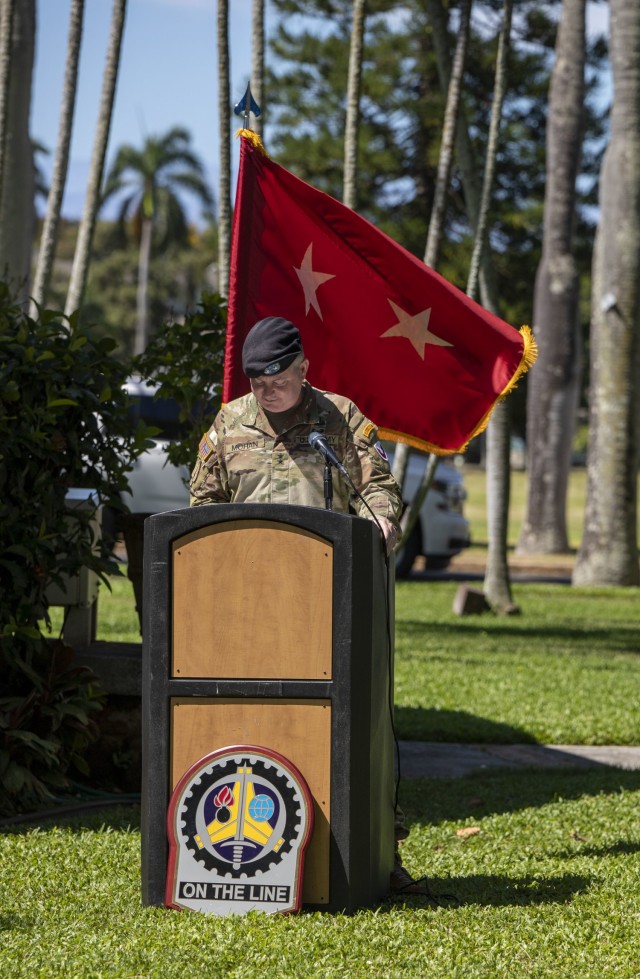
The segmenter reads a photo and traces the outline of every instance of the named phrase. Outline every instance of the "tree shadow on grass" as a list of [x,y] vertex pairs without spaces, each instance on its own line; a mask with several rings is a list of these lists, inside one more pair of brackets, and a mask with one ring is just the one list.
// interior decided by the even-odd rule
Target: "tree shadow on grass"
[[525,729],[477,716],[464,711],[416,707],[395,706],[395,725],[398,738],[404,740],[414,740],[456,743],[527,744],[534,744],[538,741]]
[[121,830],[135,832],[140,830],[140,803],[120,803],[114,804],[93,802],[89,804],[71,803],[67,806],[62,806],[33,813],[20,814],[0,820],[0,835],[9,835],[26,834],[41,829],[45,831],[55,827],[67,828],[75,832],[104,830],[106,832]]
[[569,874],[541,877],[530,876],[522,877],[478,874],[474,875],[442,878],[429,876],[428,885],[430,896],[397,896],[392,899],[394,906],[400,902],[414,907],[418,904],[429,904],[434,907],[458,908],[473,905],[497,907],[514,906],[533,906],[545,904],[569,904],[577,894],[585,892],[594,883],[591,878],[581,875]]
[[531,626],[518,619],[516,625],[507,617],[488,618],[484,616],[464,617],[451,622],[427,622],[416,620],[402,620],[396,624],[396,642],[409,640],[413,643],[419,642],[422,637],[432,642],[437,634],[447,638],[454,636],[460,648],[467,648],[469,637],[488,630],[506,640],[510,637],[524,642],[530,636],[537,649],[545,646],[552,648],[558,644],[571,646],[572,656],[584,652],[592,655],[594,649],[603,648],[620,653],[639,654],[638,631],[636,627],[609,625],[591,625],[587,628],[564,626],[546,626],[538,621],[532,621]]
[[520,811],[527,808],[539,808],[559,800],[566,801],[603,794],[618,794],[621,790],[640,791],[640,771],[630,771],[602,765],[593,768],[556,770],[527,768],[483,770],[458,779],[432,778],[402,780],[400,787],[400,803],[405,814],[407,825],[437,825],[443,822],[457,822],[471,818],[481,819],[487,816]]
[[598,847],[589,846],[581,847],[571,850],[563,850],[555,855],[561,859],[574,859],[577,857],[587,857],[604,858],[613,856],[632,855],[640,852],[640,842],[621,839],[614,843],[606,846]]

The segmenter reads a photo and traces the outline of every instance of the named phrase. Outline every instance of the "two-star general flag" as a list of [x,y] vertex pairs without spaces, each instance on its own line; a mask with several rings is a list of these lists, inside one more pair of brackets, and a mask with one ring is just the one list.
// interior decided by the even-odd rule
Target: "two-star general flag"
[[459,451],[486,426],[495,402],[509,391],[536,358],[535,343],[527,327],[519,332],[472,300],[358,214],[298,178],[270,159],[251,130],[241,131],[241,155],[233,230],[223,397],[224,404],[250,390],[241,363],[242,343],[253,323],[267,316],[286,317],[298,327],[309,362],[309,379],[315,387],[348,396],[378,426],[381,436],[442,454]]

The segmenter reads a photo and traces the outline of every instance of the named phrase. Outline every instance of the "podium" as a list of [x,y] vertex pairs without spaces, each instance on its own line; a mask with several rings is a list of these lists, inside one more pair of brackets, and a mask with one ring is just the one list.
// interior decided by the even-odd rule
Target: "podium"
[[338,912],[369,905],[387,896],[393,861],[394,778],[393,691],[393,581],[388,580],[380,532],[370,520],[309,507],[262,504],[222,504],[158,513],[145,521],[143,665],[142,894],[145,905],[164,904],[168,849],[166,819],[171,794],[185,772],[205,755],[229,745],[251,744],[275,751],[294,764],[305,779],[313,800],[314,826],[306,857],[302,901],[308,909]]

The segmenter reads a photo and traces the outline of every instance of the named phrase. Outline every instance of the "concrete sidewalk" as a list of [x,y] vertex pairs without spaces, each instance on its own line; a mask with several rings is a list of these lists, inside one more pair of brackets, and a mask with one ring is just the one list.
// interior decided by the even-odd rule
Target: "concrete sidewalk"
[[409,741],[403,741],[399,744],[401,776],[408,779],[425,777],[446,778],[462,777],[477,771],[496,769],[524,769],[528,768],[559,769],[597,767],[614,767],[627,770],[640,770],[640,746],[577,746],[526,744],[520,745],[476,744],[455,744]]

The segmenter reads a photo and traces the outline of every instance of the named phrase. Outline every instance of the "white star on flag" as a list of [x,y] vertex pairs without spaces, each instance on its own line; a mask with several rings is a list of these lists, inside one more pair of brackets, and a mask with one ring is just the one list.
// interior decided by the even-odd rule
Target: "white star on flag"
[[383,334],[381,338],[397,336],[408,339],[420,357],[424,360],[426,344],[432,344],[442,346],[454,346],[428,330],[429,321],[432,309],[428,308],[412,316],[395,304],[392,300],[387,299],[398,319],[397,323]]
[[306,251],[300,268],[293,267],[297,275],[303,288],[306,306],[305,312],[308,316],[310,305],[314,308],[321,320],[323,319],[316,293],[319,286],[328,280],[334,278],[336,275],[314,271],[312,265],[312,243],[310,243]]

